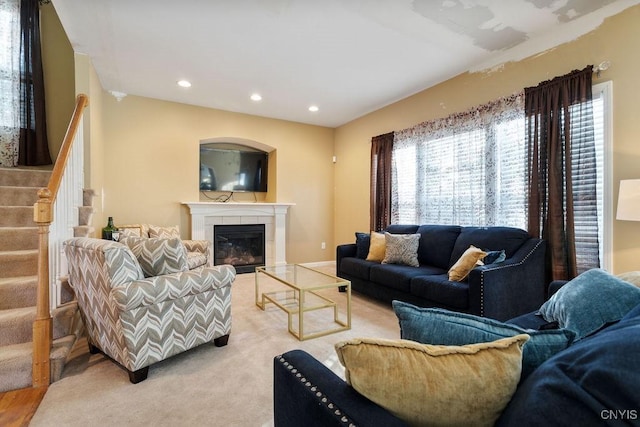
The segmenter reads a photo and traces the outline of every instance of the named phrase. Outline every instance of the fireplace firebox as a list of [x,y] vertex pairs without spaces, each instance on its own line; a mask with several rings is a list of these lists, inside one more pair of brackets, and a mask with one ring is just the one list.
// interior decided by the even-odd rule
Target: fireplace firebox
[[255,267],[265,265],[265,224],[243,224],[241,225],[214,225],[214,265],[231,264],[236,268],[237,273],[255,272]]

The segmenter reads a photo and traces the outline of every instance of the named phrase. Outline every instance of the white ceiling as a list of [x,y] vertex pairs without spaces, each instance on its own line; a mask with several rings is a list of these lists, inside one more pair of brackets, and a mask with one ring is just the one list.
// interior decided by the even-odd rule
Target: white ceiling
[[[52,0],[75,52],[90,56],[104,90],[305,123],[335,127],[464,72],[487,69],[508,61],[521,59],[574,39],[598,26],[606,18],[640,2],[636,0],[180,0]],[[179,79],[188,79],[193,85],[187,89],[176,86]],[[262,94],[263,100],[255,103],[248,98],[255,92]],[[313,113],[308,111],[309,105],[317,105],[320,111]]]

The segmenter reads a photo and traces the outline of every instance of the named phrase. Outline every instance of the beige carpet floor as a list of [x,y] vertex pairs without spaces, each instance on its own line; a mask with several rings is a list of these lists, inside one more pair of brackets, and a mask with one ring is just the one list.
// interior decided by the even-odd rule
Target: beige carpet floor
[[[399,338],[398,322],[390,306],[376,302],[356,293],[352,293],[352,330],[300,342],[287,331],[287,317],[281,310],[272,308],[264,312],[255,305],[255,274],[237,275],[232,292],[232,329],[228,346],[220,348],[207,344],[151,366],[147,380],[135,385],[130,383],[126,372],[102,355],[89,355],[84,339],[75,350],[73,358],[66,367],[62,379],[51,385],[31,422],[32,427],[49,426],[273,426],[272,362],[275,356],[292,349],[304,349],[344,378],[344,372],[334,351],[334,344],[339,341],[357,337]],[[336,270],[333,264],[316,268],[332,273]]]

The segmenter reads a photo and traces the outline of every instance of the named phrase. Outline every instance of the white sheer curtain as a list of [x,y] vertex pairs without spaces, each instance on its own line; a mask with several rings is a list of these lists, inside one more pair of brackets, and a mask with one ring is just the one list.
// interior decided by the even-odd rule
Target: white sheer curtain
[[524,135],[524,91],[486,104],[465,112],[419,124],[411,128],[396,132],[392,160],[392,223],[473,225],[484,226],[499,225],[526,228],[526,213],[527,197],[526,166],[527,162]]
[[20,79],[19,63],[20,57],[20,0],[0,0],[0,167],[13,167],[18,165],[18,151],[20,131],[19,119],[20,113],[19,97]]

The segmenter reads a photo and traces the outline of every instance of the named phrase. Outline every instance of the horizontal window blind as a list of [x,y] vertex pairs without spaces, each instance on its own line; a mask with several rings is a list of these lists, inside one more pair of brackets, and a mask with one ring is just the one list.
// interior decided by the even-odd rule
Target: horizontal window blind
[[[527,152],[525,142],[525,114],[517,103],[509,106],[510,111],[498,110],[492,120],[477,120],[485,108],[478,107],[479,114],[464,114],[427,124],[396,133],[392,162],[392,222],[408,224],[450,224],[488,226],[497,225],[527,228]],[[576,242],[579,271],[599,266],[602,249],[604,173],[604,103],[600,93],[594,91],[593,110],[593,129],[588,119],[592,114],[580,115],[586,119],[572,121],[572,131],[574,144],[571,148],[574,161],[572,165]],[[585,112],[589,104],[578,104],[573,107],[569,114]],[[586,172],[595,165],[598,172],[595,179]],[[595,150],[584,150],[589,145],[595,145]]]

